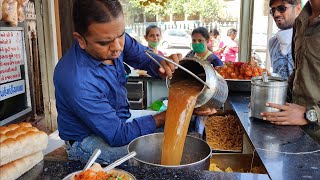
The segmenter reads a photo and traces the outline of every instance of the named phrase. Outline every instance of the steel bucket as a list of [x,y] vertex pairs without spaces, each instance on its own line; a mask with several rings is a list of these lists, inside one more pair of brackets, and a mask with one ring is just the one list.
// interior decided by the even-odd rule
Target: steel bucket
[[[197,100],[195,107],[208,108],[221,108],[224,104],[228,96],[228,86],[226,82],[222,76],[214,69],[208,61],[199,60],[195,58],[184,58],[178,63],[182,66],[190,71],[204,81],[206,85],[204,85],[202,90]],[[188,78],[195,78],[179,67],[174,73],[172,78],[169,82],[169,85],[177,81],[182,80]]]
[[164,133],[155,133],[139,137],[130,142],[128,146],[128,152],[136,151],[137,155],[129,160],[128,164],[132,166],[149,167],[171,168],[180,169],[203,170],[209,170],[211,153],[211,149],[209,145],[204,141],[200,139],[191,136],[187,136],[184,147],[182,158],[181,165],[175,166],[168,166],[159,164],[161,163],[162,146]]
[[250,104],[251,110],[251,117],[262,119],[261,112],[279,112],[279,109],[274,108],[266,106],[266,103],[273,103],[285,105],[287,98],[287,88],[288,84],[286,80],[278,77],[268,77],[268,81],[266,82],[262,81],[262,76],[259,76],[257,77],[252,78],[251,83],[251,100]]

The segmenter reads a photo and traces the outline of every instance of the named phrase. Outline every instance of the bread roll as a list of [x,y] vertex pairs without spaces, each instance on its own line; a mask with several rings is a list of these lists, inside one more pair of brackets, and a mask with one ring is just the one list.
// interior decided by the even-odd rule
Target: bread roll
[[1,166],[10,162],[29,155],[42,150],[46,148],[48,143],[48,137],[46,133],[40,131],[36,128],[31,126],[31,124],[22,123],[20,124],[15,124],[7,126],[0,127],[0,166]]
[[2,20],[2,6],[3,0],[0,0],[0,20]]
[[14,161],[2,166],[0,166],[0,179],[3,180],[13,180],[18,178],[26,172],[28,171],[43,159],[43,155],[42,151],[38,151],[40,152],[35,153],[20,159]]
[[18,5],[17,0],[3,0],[2,7],[2,20],[9,23],[12,26],[17,26],[18,24],[17,6]]

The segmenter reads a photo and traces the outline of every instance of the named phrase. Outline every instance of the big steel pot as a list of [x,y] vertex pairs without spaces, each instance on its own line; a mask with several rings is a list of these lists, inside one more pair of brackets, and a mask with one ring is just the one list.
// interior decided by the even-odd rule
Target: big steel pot
[[260,119],[262,119],[261,112],[277,112],[280,110],[275,108],[269,107],[266,106],[266,103],[271,103],[282,104],[282,105],[286,103],[287,95],[287,88],[288,84],[286,80],[281,78],[275,77],[268,77],[268,81],[266,82],[263,81],[261,76],[256,77],[252,78],[251,83],[251,100],[250,104],[251,110],[251,116]]
[[[198,107],[205,108],[221,108],[224,104],[228,96],[228,87],[226,82],[222,76],[214,69],[208,61],[199,60],[195,58],[183,58],[179,63],[179,64],[193,73],[197,76],[201,78],[208,86],[204,85],[202,90],[199,95],[195,106],[197,109]],[[188,78],[195,78],[180,68],[178,68],[174,73],[171,80],[169,81],[169,85],[177,81],[182,80]]]
[[181,169],[204,170],[209,170],[211,153],[211,149],[209,145],[204,141],[200,139],[191,136],[187,136],[186,139],[183,152],[181,165],[175,166],[168,166],[159,164],[161,163],[162,146],[164,133],[155,133],[139,137],[130,142],[128,146],[128,152],[136,151],[137,155],[129,160],[129,165],[133,166],[152,167],[170,168]]

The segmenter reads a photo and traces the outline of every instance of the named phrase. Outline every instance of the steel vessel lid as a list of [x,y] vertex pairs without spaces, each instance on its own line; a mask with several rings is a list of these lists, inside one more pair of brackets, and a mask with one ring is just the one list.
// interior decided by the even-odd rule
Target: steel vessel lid
[[268,81],[266,82],[263,81],[262,76],[256,76],[258,77],[253,77],[251,80],[251,84],[257,86],[275,87],[278,87],[287,86],[288,84],[287,80],[283,78],[278,77],[268,76]]

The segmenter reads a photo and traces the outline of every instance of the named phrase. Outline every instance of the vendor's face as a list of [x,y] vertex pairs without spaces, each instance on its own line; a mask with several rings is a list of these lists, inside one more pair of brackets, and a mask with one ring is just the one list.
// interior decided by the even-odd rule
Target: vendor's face
[[301,4],[294,6],[290,4],[287,2],[281,0],[277,0],[272,4],[271,9],[273,13],[272,15],[275,22],[279,29],[285,30],[286,29],[292,28],[296,17],[299,13],[301,9]]
[[90,55],[97,59],[102,61],[111,60],[118,58],[123,50],[125,41],[125,27],[124,20],[123,16],[121,16],[107,23],[93,23],[89,25],[87,33],[83,36],[76,32],[75,31],[74,36],[78,41],[81,48],[86,50]]
[[320,11],[320,0],[309,0],[310,3],[312,7],[312,9],[319,11]]
[[159,28],[153,28],[149,31],[148,35],[145,36],[146,41],[149,41],[156,42],[156,43],[160,41],[161,39],[161,33]]

